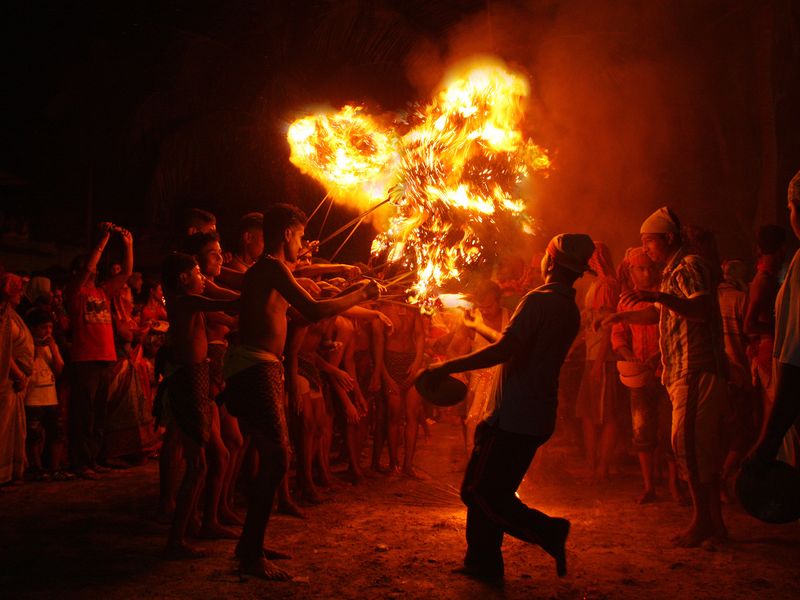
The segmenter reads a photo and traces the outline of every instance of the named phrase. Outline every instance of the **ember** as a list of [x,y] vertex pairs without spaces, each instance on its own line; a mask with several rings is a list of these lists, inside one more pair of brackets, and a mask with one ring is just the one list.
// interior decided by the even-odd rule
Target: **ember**
[[359,107],[346,106],[336,114],[316,114],[294,121],[287,134],[292,150],[291,161],[321,183],[337,200],[364,208],[364,199],[371,203],[388,195],[394,210],[385,229],[374,240],[371,251],[418,273],[411,286],[412,300],[430,308],[437,292],[450,282],[460,280],[466,267],[490,259],[491,247],[497,243],[501,226],[532,233],[532,223],[518,185],[532,173],[549,169],[548,152],[523,136],[524,104],[529,92],[527,79],[496,61],[484,60],[454,69],[430,103],[414,113],[407,123],[394,129],[380,125]]

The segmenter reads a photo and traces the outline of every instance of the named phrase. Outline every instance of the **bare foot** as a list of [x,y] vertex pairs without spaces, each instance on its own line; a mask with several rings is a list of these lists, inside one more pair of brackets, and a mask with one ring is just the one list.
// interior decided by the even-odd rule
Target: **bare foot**
[[402,470],[402,476],[416,480],[421,481],[429,479],[418,472],[412,467],[407,467]]
[[637,504],[641,505],[655,502],[658,499],[654,490],[646,490],[639,496],[637,500]]
[[278,513],[302,519],[306,519],[307,517],[306,513],[296,504],[292,501],[283,500],[278,503],[277,510]]
[[705,540],[712,536],[712,532],[710,528],[693,522],[685,531],[671,538],[672,543],[679,547],[690,548],[697,547]]
[[264,547],[263,549],[264,557],[269,560],[288,560],[292,558],[290,555],[271,549]]
[[179,542],[169,542],[165,550],[165,557],[170,560],[198,559],[207,556],[207,552],[204,548],[190,545],[183,541]]
[[351,480],[352,485],[356,486],[364,483],[365,479],[364,473],[359,469],[356,470],[352,469],[348,469],[347,476]]
[[[262,547],[263,557],[269,560],[285,560],[292,559],[290,555],[266,547]],[[240,543],[237,543],[234,552],[234,557],[241,561],[240,548]]]
[[206,525],[201,528],[197,537],[204,539],[237,539],[240,537],[238,533],[218,523]]
[[387,472],[387,476],[392,477],[396,477],[400,475],[401,471],[399,466],[390,466]]
[[373,463],[369,468],[370,471],[375,474],[384,476],[388,474],[388,470],[382,467],[378,464]]
[[292,575],[278,567],[266,559],[262,558],[254,561],[244,561],[240,562],[239,571],[241,575],[249,575],[263,579],[273,581],[287,581],[292,579]]

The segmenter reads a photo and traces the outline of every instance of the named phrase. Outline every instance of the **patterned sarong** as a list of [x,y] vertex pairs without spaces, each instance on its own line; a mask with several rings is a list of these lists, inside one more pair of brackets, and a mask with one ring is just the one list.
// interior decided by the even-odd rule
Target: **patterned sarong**
[[385,367],[387,372],[396,383],[401,384],[408,378],[408,371],[414,362],[416,356],[416,352],[401,352],[385,350]]
[[226,408],[230,414],[238,418],[240,428],[244,434],[260,433],[273,442],[288,447],[288,433],[283,401],[284,389],[283,367],[281,363],[276,361],[265,361],[254,364],[226,379],[226,387],[222,394]]
[[205,361],[191,365],[182,365],[172,374],[166,380],[167,401],[168,411],[182,432],[197,443],[203,445],[208,442],[210,435],[212,412],[212,406],[209,394],[209,361]]

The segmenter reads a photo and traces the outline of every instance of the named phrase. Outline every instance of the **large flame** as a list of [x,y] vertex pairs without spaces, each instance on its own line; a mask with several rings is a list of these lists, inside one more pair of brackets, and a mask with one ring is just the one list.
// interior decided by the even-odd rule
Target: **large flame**
[[411,116],[402,135],[379,125],[357,108],[347,106],[338,113],[314,115],[294,122],[289,131],[293,163],[320,181],[335,198],[353,200],[363,209],[363,198],[370,202],[390,196],[394,210],[387,228],[373,240],[372,254],[388,253],[388,259],[416,271],[416,280],[411,286],[413,300],[428,306],[439,289],[450,281],[460,279],[465,269],[480,260],[488,243],[495,245],[506,227],[530,228],[530,222],[518,185],[533,171],[546,170],[550,163],[547,152],[523,136],[524,103],[529,91],[527,79],[495,61],[485,61],[453,70],[431,102]]
[[363,113],[363,108],[347,105],[337,112],[323,112],[298,119],[290,125],[287,135],[291,150],[290,160],[301,170],[321,182],[332,196],[339,201],[352,204],[360,210],[365,210],[377,199],[385,198],[387,189],[393,184],[398,156],[397,151],[399,140],[394,130],[380,125],[377,120]]

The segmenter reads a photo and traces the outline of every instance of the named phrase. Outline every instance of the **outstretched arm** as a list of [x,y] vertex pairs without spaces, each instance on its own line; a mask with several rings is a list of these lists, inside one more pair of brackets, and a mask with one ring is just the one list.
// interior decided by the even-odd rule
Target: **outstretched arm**
[[361,302],[377,297],[379,290],[377,284],[370,280],[361,282],[348,288],[340,295],[334,298],[323,300],[316,300],[304,289],[298,284],[286,266],[276,261],[273,280],[275,289],[288,301],[290,305],[298,310],[305,319],[312,322],[316,322],[325,318],[332,317]]
[[629,304],[637,302],[648,302],[659,303],[668,309],[690,320],[705,320],[711,316],[712,306],[710,294],[706,293],[695,295],[689,298],[680,297],[663,292],[644,290],[633,290],[623,294],[620,300],[620,304]]
[[518,342],[513,336],[503,335],[498,341],[465,356],[452,359],[436,365],[432,365],[429,370],[442,375],[487,368],[506,362],[518,348]]

